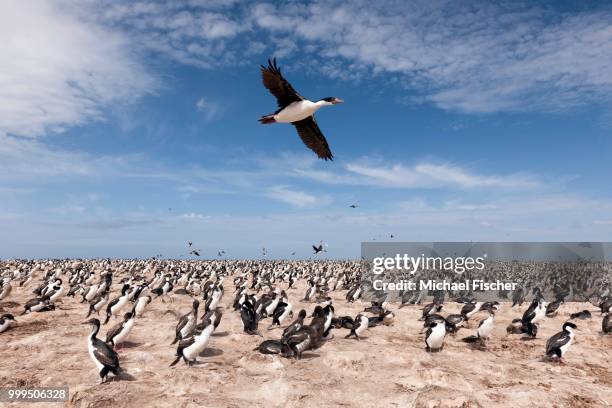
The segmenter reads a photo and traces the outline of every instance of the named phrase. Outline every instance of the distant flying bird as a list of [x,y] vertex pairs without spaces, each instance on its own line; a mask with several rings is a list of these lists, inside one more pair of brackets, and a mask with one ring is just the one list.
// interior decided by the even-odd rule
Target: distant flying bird
[[283,76],[276,64],[276,58],[268,61],[268,67],[261,66],[263,84],[277,100],[279,109],[273,114],[262,116],[259,120],[262,124],[281,123],[290,123],[294,125],[300,137],[305,145],[316,153],[319,158],[326,160],[333,160],[333,155],[325,138],[318,126],[313,114],[323,106],[329,106],[342,103],[341,99],[334,97],[329,97],[313,102],[301,96]]
[[392,235],[391,233],[390,238],[393,239],[394,237],[393,233]]
[[292,252],[291,254],[293,257],[296,253],[297,252]]
[[353,208],[358,208],[359,206],[357,204],[353,204],[348,207],[355,209]]
[[318,246],[312,245],[313,250],[315,255],[321,252],[326,252],[324,248],[324,245],[322,241],[321,241]]
[[189,248],[190,247],[192,246],[192,242],[190,240],[188,243]]
[[218,256],[221,257],[225,254],[225,251],[223,250],[218,252]]
[[194,255],[199,257],[200,255],[200,254],[197,250],[194,250],[190,251],[190,254]]

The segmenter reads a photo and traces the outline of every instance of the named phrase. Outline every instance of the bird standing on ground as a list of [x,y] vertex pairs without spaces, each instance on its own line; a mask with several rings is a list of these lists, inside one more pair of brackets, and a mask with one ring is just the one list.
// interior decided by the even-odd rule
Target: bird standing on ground
[[555,334],[547,341],[546,346],[546,355],[550,358],[556,358],[560,362],[564,361],[562,359],[565,354],[569,348],[573,340],[575,335],[574,331],[578,327],[573,323],[567,322],[562,325],[562,331]]
[[96,336],[100,328],[100,321],[94,318],[82,323],[93,326],[91,333],[88,337],[88,348],[90,356],[98,368],[102,384],[106,381],[109,372],[117,376],[121,370],[117,353],[113,349],[110,345],[99,339]]
[[126,339],[133,327],[135,322],[135,317],[132,312],[124,313],[124,319],[107,332],[106,339],[106,343],[110,344],[118,349],[120,344]]
[[184,338],[190,337],[197,323],[197,319],[199,306],[199,300],[194,300],[192,304],[192,309],[186,314],[181,317],[178,322],[176,327],[175,338],[172,344],[174,344],[178,341]]
[[262,124],[281,123],[290,123],[294,125],[300,137],[306,146],[315,152],[320,159],[333,160],[333,155],[325,138],[318,126],[313,114],[323,106],[329,106],[342,103],[341,99],[334,97],[329,97],[313,102],[301,96],[282,75],[280,70],[276,64],[276,58],[268,61],[268,66],[261,66],[263,84],[277,100],[279,109],[273,114],[262,116],[259,120]]

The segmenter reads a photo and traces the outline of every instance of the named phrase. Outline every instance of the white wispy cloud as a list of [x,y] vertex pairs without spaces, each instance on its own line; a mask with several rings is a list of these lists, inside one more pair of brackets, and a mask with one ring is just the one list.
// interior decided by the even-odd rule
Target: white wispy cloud
[[191,212],[189,213],[182,214],[182,218],[189,221],[201,221],[210,218],[210,216],[206,216],[200,213]]
[[17,138],[0,134],[0,180],[6,182],[29,182],[33,183],[58,182],[70,180],[75,177],[96,177],[117,175],[142,165],[138,156],[126,156],[116,155],[112,156],[91,154],[86,152],[62,150],[51,148],[44,143],[36,139]]
[[387,188],[415,188],[438,189],[444,188],[465,189],[487,188],[505,190],[525,190],[537,188],[543,184],[533,175],[522,173],[503,175],[491,175],[479,174],[457,165],[422,161],[411,165],[401,163],[391,164],[374,163],[367,159],[346,163],[343,170],[335,171],[300,168],[293,169],[295,173],[301,177],[313,179],[324,183],[344,185],[358,185]]
[[51,132],[60,132],[69,127],[102,118],[104,109],[113,103],[127,103],[155,89],[157,81],[142,65],[124,35],[117,31],[106,28],[92,21],[86,21],[77,7],[72,7],[67,3],[40,1],[34,7],[26,2],[3,2],[0,12],[0,59],[2,63],[2,71],[0,75],[0,133],[32,137]]
[[[279,36],[283,34],[304,45],[312,46],[316,65],[329,74],[350,78],[354,72],[395,74],[404,87],[418,91],[423,99],[432,102],[442,108],[466,112],[480,112],[550,110],[564,109],[593,101],[610,101],[609,95],[612,85],[612,9],[595,5],[591,10],[566,13],[559,7],[540,7],[531,3],[514,3],[510,5],[491,3],[474,5],[449,1],[413,2],[409,4],[393,2],[377,2],[375,7],[368,6],[365,1],[318,1],[307,4],[289,4],[281,8],[268,4],[260,4],[253,7],[252,17],[256,25]],[[344,62],[338,70],[338,59]]]
[[274,186],[268,189],[266,196],[273,199],[284,202],[298,208],[310,207],[321,203],[328,200],[327,199],[323,199],[302,191],[293,190],[286,186],[278,185],[280,186]]
[[[252,4],[233,1],[193,2],[162,2],[147,0],[126,3],[113,0],[77,2],[54,2],[42,0],[34,8],[23,2],[4,2],[0,15],[0,59],[3,63],[0,79],[0,133],[34,136],[61,131],[72,126],[103,119],[106,107],[132,101],[159,88],[160,82],[143,58],[168,59],[205,68],[256,63],[272,52],[283,57],[299,51],[301,60],[308,60],[308,70],[317,70],[328,76],[352,79],[384,74],[392,85],[406,90],[408,98],[432,103],[444,109],[466,112],[561,110],[595,102],[609,103],[612,85],[612,9],[602,4],[567,13],[559,8],[517,3],[507,6],[491,3],[477,6],[443,0],[403,4],[391,1],[377,3],[377,7],[368,7],[365,0],[292,2],[280,8],[268,3]],[[203,112],[214,117],[220,111],[205,97]]]
[[221,106],[216,102],[208,98],[201,96],[196,102],[196,110],[201,113],[207,120],[211,120],[216,119],[221,115]]
[[232,7],[238,2],[201,1],[196,4],[192,2],[174,2],[140,1],[126,3],[120,1],[107,0],[98,2],[90,2],[90,10],[107,25],[120,25],[130,32],[133,41],[148,52],[175,60],[181,63],[206,68],[229,64],[241,64],[245,55],[242,51],[247,45],[236,40],[237,35],[248,32],[251,28],[250,20],[239,11],[243,8]]

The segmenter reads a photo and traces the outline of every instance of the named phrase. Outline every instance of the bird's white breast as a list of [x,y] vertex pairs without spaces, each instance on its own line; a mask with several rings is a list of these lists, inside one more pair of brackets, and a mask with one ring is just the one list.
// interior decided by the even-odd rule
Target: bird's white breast
[[569,336],[570,337],[569,341],[567,343],[560,347],[562,357],[563,356],[564,356],[571,344],[573,340],[574,336],[573,332],[572,334],[571,332]]
[[208,325],[200,335],[195,337],[195,342],[191,345],[183,350],[183,355],[189,360],[193,360],[203,351],[207,344],[210,338],[213,329],[213,325]]
[[85,299],[88,301],[90,301],[94,298],[97,293],[98,285],[92,285],[89,289],[86,295],[85,294]]
[[138,301],[138,302],[135,309],[136,316],[141,316],[143,313],[146,306],[147,302],[144,298],[140,298]]
[[50,300],[53,302],[62,296],[63,296],[64,292],[64,287],[62,286],[60,286],[56,293],[51,296]]
[[479,328],[478,331],[478,335],[482,338],[487,338],[491,332],[493,327],[493,318],[487,318]]
[[274,311],[280,301],[280,299],[281,298],[277,297],[270,303],[266,309],[266,313],[269,315]]
[[11,326],[13,322],[9,320],[5,320],[5,322],[1,325],[0,326],[0,333],[4,332],[6,330]]
[[431,334],[427,339],[427,343],[430,348],[437,349],[442,346],[445,334],[445,328],[443,324],[438,324],[432,330]]
[[119,314],[120,310],[126,305],[128,301],[128,297],[126,296],[122,296],[118,301],[111,309],[111,313],[115,315]]
[[135,322],[134,319],[129,319],[123,327],[123,328],[120,332],[113,340],[114,344],[116,345],[122,342],[126,339],[132,328]]
[[546,307],[544,301],[542,304],[538,305],[538,306],[535,311],[535,315],[532,321],[534,324],[544,319],[546,311]]
[[285,123],[289,123],[299,121],[304,119],[312,115],[318,108],[316,104],[311,101],[307,100],[303,100],[301,101],[293,102],[275,115],[274,118],[276,122]]
[[100,363],[98,359],[95,357],[94,352],[94,348],[92,343],[91,340],[88,339],[88,350],[91,358],[94,362],[99,370],[100,370],[104,367],[102,363]]
[[292,309],[292,305],[291,304],[287,304],[284,311],[279,318],[279,322],[282,323],[290,313]]
[[210,304],[209,309],[210,310],[212,310],[216,308],[220,300],[221,296],[221,292],[220,291],[216,291],[213,293],[213,297]]
[[44,302],[39,302],[39,303],[31,307],[30,310],[34,312],[37,312],[41,310],[46,306]]
[[355,330],[355,332],[358,336],[362,333],[368,328],[369,322],[367,318],[368,317],[362,317],[359,327]]

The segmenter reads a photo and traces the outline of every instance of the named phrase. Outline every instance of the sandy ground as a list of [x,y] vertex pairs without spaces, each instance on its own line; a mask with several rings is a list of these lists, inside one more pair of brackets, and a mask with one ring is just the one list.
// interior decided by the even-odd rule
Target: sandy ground
[[[173,304],[154,300],[131,333],[129,347],[120,351],[120,363],[136,380],[101,384],[93,363],[89,358],[86,343],[89,327],[77,324],[85,320],[87,308],[76,299],[64,298],[57,311],[18,316],[19,326],[0,335],[0,387],[17,386],[47,387],[69,385],[71,400],[62,405],[82,407],[193,407],[300,407],[323,406],[366,407],[396,406],[401,407],[513,407],[537,405],[541,407],[599,407],[612,405],[612,336],[601,335],[601,315],[595,311],[592,320],[577,321],[581,331],[566,357],[566,366],[541,361],[546,340],[557,331],[572,312],[593,307],[585,304],[565,304],[558,316],[541,322],[537,340],[523,341],[518,335],[506,336],[505,328],[512,318],[520,316],[527,306],[512,311],[505,304],[496,317],[496,328],[487,351],[473,350],[459,339],[473,333],[472,329],[463,330],[454,338],[448,335],[443,352],[430,354],[424,351],[420,306],[409,306],[397,311],[397,305],[390,306],[396,313],[396,324],[369,329],[361,341],[343,339],[347,330],[334,330],[335,337],[317,350],[304,353],[303,361],[294,361],[252,351],[263,339],[280,338],[281,329],[267,330],[270,318],[260,322],[260,330],[265,338],[243,334],[239,314],[231,309],[233,286],[227,281],[223,300],[224,315],[220,325],[200,359],[201,364],[189,368],[182,363],[173,368],[168,367],[175,354],[175,347],[171,345],[177,319],[171,310],[181,314],[190,310],[190,298],[184,295],[173,295]],[[27,288],[15,288],[8,301],[0,303],[3,312],[21,313],[22,309],[11,302],[22,304],[31,297],[36,281]],[[344,291],[332,293],[337,315],[355,315],[366,306],[358,302],[347,306]],[[298,302],[306,291],[303,284],[287,292],[296,311],[303,307],[311,312],[315,305]],[[15,403],[10,406],[61,406],[62,403]],[[459,312],[460,304],[446,303],[445,313]],[[477,315],[471,325],[476,326],[481,317]],[[112,324],[101,329],[101,338]],[[113,293],[119,288],[115,283]]]

